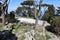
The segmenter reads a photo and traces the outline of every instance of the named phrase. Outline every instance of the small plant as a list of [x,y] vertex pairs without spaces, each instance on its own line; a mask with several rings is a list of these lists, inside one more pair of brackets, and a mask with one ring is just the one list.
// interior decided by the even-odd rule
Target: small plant
[[21,38],[21,40],[24,40],[25,38],[24,34]]
[[50,39],[51,37],[48,35],[46,35],[46,40]]
[[4,29],[3,28],[3,27],[0,23],[0,30]]

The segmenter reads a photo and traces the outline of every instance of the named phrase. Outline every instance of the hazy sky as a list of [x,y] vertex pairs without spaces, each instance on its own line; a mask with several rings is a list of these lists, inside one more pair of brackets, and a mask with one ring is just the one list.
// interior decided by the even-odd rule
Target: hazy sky
[[[26,0],[10,0],[10,2],[8,12],[13,11],[11,10],[16,10],[18,6],[21,6],[20,3]],[[43,3],[49,4],[53,4],[56,8],[59,6],[60,6],[60,0],[43,0]],[[39,0],[35,0],[38,2],[39,2]]]

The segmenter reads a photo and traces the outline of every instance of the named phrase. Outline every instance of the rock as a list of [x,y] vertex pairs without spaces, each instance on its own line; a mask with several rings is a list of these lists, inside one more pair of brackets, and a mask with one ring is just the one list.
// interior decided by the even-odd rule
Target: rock
[[32,36],[30,32],[26,32],[28,33],[25,33],[25,38],[26,36],[25,40],[35,40],[33,36]]
[[41,35],[43,35],[42,31],[40,34]]
[[32,36],[34,36],[36,34],[34,30],[31,30]]

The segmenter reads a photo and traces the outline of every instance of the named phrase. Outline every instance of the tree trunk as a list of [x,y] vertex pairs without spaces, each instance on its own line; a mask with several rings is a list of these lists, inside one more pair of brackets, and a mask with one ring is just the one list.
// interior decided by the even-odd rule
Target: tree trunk
[[37,15],[40,20],[41,14],[41,1],[39,4],[39,11],[38,15]]
[[37,15],[37,12],[35,2],[34,3],[34,16],[36,20],[35,22],[34,29],[37,25],[38,19],[36,13]]
[[5,24],[5,16],[4,11],[2,6],[2,22],[4,26]]
[[8,13],[8,3],[6,6],[6,16]]
[[[8,0],[4,0],[3,7],[2,7],[2,22],[5,27],[5,12],[7,12],[7,7],[8,5],[7,5],[7,2]],[[5,6],[6,6],[6,7]],[[5,8],[4,7],[5,7]],[[6,10],[5,10],[6,9]]]
[[[37,14],[36,5],[35,8],[35,19],[36,17],[35,27],[37,27],[38,20],[39,18],[37,17],[41,16],[41,6],[42,0],[40,0],[39,7],[39,12],[37,16]],[[34,2],[34,4],[35,4],[35,3]]]

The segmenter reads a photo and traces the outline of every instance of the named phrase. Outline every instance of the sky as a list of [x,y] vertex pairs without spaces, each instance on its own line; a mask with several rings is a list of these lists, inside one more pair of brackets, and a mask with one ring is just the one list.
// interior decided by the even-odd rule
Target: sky
[[[13,11],[17,9],[17,7],[18,7],[22,5],[20,3],[26,0],[10,0],[9,7],[8,8],[8,12],[12,11],[13,9]],[[56,9],[59,5],[60,7],[60,0],[43,0],[43,3],[49,4],[53,4],[55,7]],[[39,2],[39,0],[35,0],[38,2]],[[44,10],[43,7],[42,10]]]

